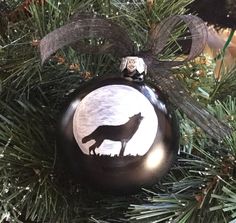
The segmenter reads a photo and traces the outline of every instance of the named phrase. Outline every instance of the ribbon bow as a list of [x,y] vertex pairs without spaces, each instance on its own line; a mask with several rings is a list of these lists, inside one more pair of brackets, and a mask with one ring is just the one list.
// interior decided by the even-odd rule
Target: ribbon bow
[[[59,49],[70,44],[74,47],[81,53],[87,53],[106,54],[110,53],[119,57],[135,55],[143,58],[148,68],[148,76],[168,97],[169,101],[183,111],[187,116],[212,137],[218,140],[223,138],[231,133],[231,129],[225,124],[219,121],[191,97],[178,80],[174,78],[170,69],[174,66],[179,66],[196,57],[203,51],[207,38],[207,29],[203,21],[198,17],[191,15],[178,15],[166,18],[161,23],[156,25],[150,34],[147,43],[145,47],[146,51],[135,52],[134,44],[126,32],[122,27],[107,19],[102,17],[90,15],[76,15],[70,22],[46,35],[40,42],[40,51],[42,64],[54,53]],[[184,22],[189,29],[192,40],[191,49],[186,59],[179,61],[160,61],[155,58],[165,47],[172,31],[180,22]],[[101,38],[109,40],[102,45],[94,46],[90,44],[85,45],[84,38]]]

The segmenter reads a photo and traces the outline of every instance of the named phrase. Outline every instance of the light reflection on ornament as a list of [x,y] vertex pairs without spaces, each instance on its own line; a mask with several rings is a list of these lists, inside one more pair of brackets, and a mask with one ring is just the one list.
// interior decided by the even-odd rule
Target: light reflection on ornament
[[80,102],[80,100],[78,100],[74,101],[71,105],[71,109],[76,109],[78,105]]
[[145,166],[146,164],[147,169],[154,169],[158,167],[163,161],[165,157],[165,149],[163,144],[161,143],[160,143],[152,150],[154,151],[151,151],[148,155],[146,159]]
[[67,109],[68,116],[64,116],[61,121],[61,124],[65,132],[65,134],[68,138],[73,139],[73,135],[70,134],[70,126],[67,125],[68,121],[69,123],[72,115],[73,116],[75,110],[78,106],[80,102],[79,98],[78,100],[77,98],[75,101],[71,103]]

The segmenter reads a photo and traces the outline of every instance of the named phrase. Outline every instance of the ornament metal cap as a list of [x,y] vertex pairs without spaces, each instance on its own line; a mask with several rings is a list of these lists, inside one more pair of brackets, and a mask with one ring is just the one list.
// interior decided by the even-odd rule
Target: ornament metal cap
[[128,73],[133,73],[135,70],[140,74],[144,73],[145,75],[147,72],[147,66],[142,58],[134,56],[130,56],[122,58],[121,64],[120,66],[120,70],[123,71],[126,69],[127,69]]

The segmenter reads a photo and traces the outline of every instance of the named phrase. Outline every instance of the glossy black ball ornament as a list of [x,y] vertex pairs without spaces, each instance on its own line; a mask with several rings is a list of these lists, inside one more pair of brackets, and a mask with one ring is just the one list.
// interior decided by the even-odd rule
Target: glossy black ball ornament
[[132,192],[144,186],[149,186],[157,182],[170,168],[177,153],[179,140],[178,127],[174,114],[166,103],[162,96],[160,91],[154,89],[141,82],[129,81],[123,78],[113,78],[104,80],[96,80],[78,91],[68,105],[62,115],[59,125],[58,144],[61,149],[67,163],[76,178],[85,183],[89,183],[93,188],[117,192]]

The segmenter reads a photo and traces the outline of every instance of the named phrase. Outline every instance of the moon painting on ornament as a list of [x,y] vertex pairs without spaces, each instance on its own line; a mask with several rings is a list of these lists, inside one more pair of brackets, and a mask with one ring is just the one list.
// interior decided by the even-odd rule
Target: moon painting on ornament
[[86,155],[101,155],[114,157],[115,156],[121,157],[128,156],[142,156],[146,154],[154,142],[157,133],[158,125],[158,119],[153,106],[145,96],[137,90],[129,86],[123,85],[107,85],[99,88],[91,92],[82,99],[80,104],[76,109],[73,120],[73,133],[76,141],[82,151]]

